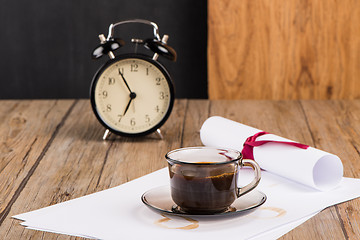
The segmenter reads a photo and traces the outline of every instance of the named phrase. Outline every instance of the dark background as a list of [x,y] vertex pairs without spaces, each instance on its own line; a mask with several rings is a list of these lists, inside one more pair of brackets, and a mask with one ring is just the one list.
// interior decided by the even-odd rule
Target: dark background
[[[169,70],[175,84],[176,98],[207,98],[207,0],[178,0],[174,1],[164,0],[115,0],[77,0],[73,1],[53,0],[21,0],[7,1],[1,0],[0,17],[0,49],[2,54],[0,62],[0,99],[88,98],[91,80],[97,69],[109,59],[106,55],[97,61],[91,59],[91,52],[99,43],[98,35],[102,33],[107,37],[109,24],[129,19],[140,18],[155,22],[159,27],[160,35],[169,34],[168,45],[172,46],[177,52],[178,58],[176,62],[171,62],[161,57],[157,59]],[[116,27],[114,37],[119,37],[125,40],[127,45],[119,50],[115,54],[134,52],[134,45],[130,42],[130,38],[153,38],[153,32],[151,27],[143,24],[128,24]],[[152,56],[151,52],[147,50],[140,51]]]

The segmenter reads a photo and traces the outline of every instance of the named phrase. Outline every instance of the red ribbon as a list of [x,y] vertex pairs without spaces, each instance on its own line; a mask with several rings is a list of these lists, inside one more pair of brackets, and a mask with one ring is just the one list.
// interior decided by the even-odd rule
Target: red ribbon
[[266,132],[260,132],[246,139],[245,143],[244,143],[242,152],[244,160],[245,159],[250,159],[254,160],[253,152],[253,148],[256,147],[257,147],[270,142],[274,143],[278,143],[290,145],[303,149],[307,149],[309,146],[304,144],[293,142],[276,141],[268,140],[260,141],[256,141],[257,137],[267,134],[270,134]]

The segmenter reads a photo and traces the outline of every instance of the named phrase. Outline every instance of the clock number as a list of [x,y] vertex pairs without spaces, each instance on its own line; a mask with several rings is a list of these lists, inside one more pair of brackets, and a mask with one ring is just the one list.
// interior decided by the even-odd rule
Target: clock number
[[135,123],[135,118],[132,118],[130,121],[130,125],[133,126],[135,126],[136,122]]
[[148,123],[150,122],[150,118],[149,115],[145,115],[145,122]]
[[164,92],[160,92],[159,100],[160,98],[161,100],[165,98],[165,93]]
[[156,78],[156,85],[160,85],[161,78]]
[[107,91],[103,91],[102,94],[102,95],[104,99],[108,96],[108,92]]
[[124,115],[120,115],[119,113],[118,118],[118,122],[121,122],[121,120],[123,116]]
[[111,85],[115,84],[115,78],[109,78],[108,84]]
[[158,111],[160,110],[158,104],[155,108],[156,112],[160,112]]
[[124,68],[123,67],[118,69],[119,73],[119,75],[124,75]]
[[138,65],[136,64],[131,64],[131,72],[138,72]]
[[107,112],[109,112],[113,109],[111,109],[111,104],[107,104],[106,109]]
[[150,69],[146,68],[146,75],[149,75],[149,70]]

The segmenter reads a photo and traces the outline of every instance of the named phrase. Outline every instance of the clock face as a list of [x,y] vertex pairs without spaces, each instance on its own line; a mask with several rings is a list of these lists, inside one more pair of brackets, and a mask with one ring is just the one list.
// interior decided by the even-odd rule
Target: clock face
[[97,117],[102,124],[111,131],[121,135],[134,136],[147,134],[159,128],[167,119],[172,109],[174,98],[173,87],[169,75],[166,71],[160,64],[145,56],[122,56],[110,61],[95,75],[91,89],[91,100],[94,111]]

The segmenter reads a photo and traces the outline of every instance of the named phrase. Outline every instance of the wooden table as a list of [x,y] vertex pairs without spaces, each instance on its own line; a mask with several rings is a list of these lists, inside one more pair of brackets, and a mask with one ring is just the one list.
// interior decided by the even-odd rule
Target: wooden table
[[[140,139],[131,139],[116,137],[103,142],[102,137],[104,130],[93,114],[88,100],[0,100],[0,224],[0,239],[72,239],[76,237],[29,230],[19,225],[20,221],[12,219],[10,216],[62,202],[122,184],[166,166],[163,156],[168,151],[179,147],[201,145],[199,134],[200,125],[210,116],[219,115],[285,137],[295,140],[338,155],[344,163],[344,176],[360,178],[360,100],[307,101],[278,101],[248,100],[230,101],[188,100],[182,99],[176,101],[172,115],[162,129],[164,140],[159,140],[154,134]],[[287,234],[281,239],[360,239],[360,198],[328,208]]]

